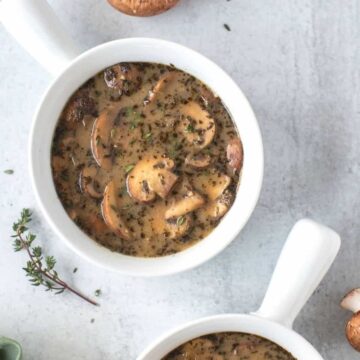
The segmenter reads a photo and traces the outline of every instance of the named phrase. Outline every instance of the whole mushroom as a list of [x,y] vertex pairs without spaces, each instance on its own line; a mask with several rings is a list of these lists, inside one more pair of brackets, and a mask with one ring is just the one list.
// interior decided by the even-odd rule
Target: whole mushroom
[[113,7],[122,12],[129,15],[143,17],[156,15],[166,11],[170,9],[176,5],[179,0],[107,0]]
[[360,288],[357,288],[350,291],[342,300],[340,305],[345,309],[353,312],[353,315],[348,322],[346,326],[346,336],[349,342],[354,349],[360,352]]

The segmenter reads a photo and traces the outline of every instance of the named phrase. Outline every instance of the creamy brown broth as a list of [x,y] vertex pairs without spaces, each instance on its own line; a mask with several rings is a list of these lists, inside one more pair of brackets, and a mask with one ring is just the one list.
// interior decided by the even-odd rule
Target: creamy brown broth
[[269,340],[251,334],[226,332],[208,335],[194,339],[182,345],[164,357],[162,360],[296,360],[292,355],[282,348]]
[[100,244],[114,251],[135,256],[154,257],[178,252],[194,244],[208,235],[214,228],[232,205],[238,185],[243,160],[242,145],[234,124],[222,102],[202,83],[194,77],[171,66],[147,63],[120,63],[94,76],[72,95],[65,107],[57,124],[53,141],[51,162],[54,181],[58,196],[71,219],[86,233]]

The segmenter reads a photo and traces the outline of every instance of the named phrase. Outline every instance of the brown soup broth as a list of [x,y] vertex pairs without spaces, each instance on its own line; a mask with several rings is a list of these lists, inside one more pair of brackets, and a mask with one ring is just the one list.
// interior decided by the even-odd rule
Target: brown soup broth
[[97,74],[77,90],[69,99],[58,121],[52,145],[51,162],[53,177],[57,193],[68,215],[85,233],[102,245],[114,251],[133,256],[152,257],[167,255],[181,251],[207,236],[216,226],[232,205],[238,185],[243,161],[242,145],[236,128],[224,105],[204,84],[192,76],[171,66],[149,63],[119,63]]
[[223,333],[219,333],[203,336],[192,340],[180,346],[168,354],[161,360],[296,360],[291,354],[271,341],[255,335],[243,333],[227,332]]

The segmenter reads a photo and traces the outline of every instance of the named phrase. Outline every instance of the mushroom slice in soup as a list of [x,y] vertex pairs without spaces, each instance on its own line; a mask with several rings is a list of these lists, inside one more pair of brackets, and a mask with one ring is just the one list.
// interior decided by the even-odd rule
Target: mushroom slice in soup
[[101,206],[103,217],[105,222],[108,226],[114,233],[120,237],[125,240],[131,240],[132,238],[131,234],[120,214],[118,207],[116,187],[113,180],[109,182],[104,191],[104,197]]
[[210,155],[201,153],[196,153],[198,154],[188,154],[185,159],[185,164],[189,166],[194,169],[203,169],[209,166],[211,162],[211,158]]
[[96,116],[96,103],[94,99],[90,96],[88,90],[80,89],[74,94],[68,103],[63,112],[63,116],[64,116],[68,126],[75,126],[75,123],[83,120],[86,115]]
[[209,220],[217,220],[224,216],[230,208],[234,197],[231,191],[225,190],[223,194],[217,199],[209,202],[203,208],[199,209],[198,213],[199,219],[203,221]]
[[171,71],[173,72],[168,72],[161,76],[157,83],[155,85],[149,92],[147,96],[144,101],[144,105],[154,102],[161,92],[166,92],[166,89],[170,83],[175,80],[176,75],[176,71]]
[[114,126],[115,119],[117,119],[121,114],[121,110],[117,107],[113,106],[106,109],[101,112],[94,122],[91,137],[91,148],[93,156],[98,165],[102,168],[109,171],[112,167],[112,156],[113,146],[111,137],[111,133]]
[[173,218],[166,220],[166,230],[168,234],[168,237],[172,239],[179,239],[183,237],[187,234],[188,234],[192,227],[193,223],[193,219],[191,215],[189,214],[185,214],[187,215],[182,215],[177,218]]
[[227,175],[215,170],[211,171],[213,172],[207,173],[201,173],[194,177],[192,182],[195,188],[196,189],[207,196],[210,201],[214,200],[221,196],[226,189],[227,189],[231,182],[231,178]]
[[166,219],[176,218],[191,212],[199,208],[204,205],[205,201],[201,195],[196,192],[190,190],[179,199],[175,199],[171,204],[165,214]]
[[83,193],[85,193],[91,197],[97,199],[102,198],[103,195],[101,191],[99,191],[95,178],[98,170],[95,165],[91,165],[91,166],[86,167],[81,170],[79,180],[80,189],[81,189]]
[[166,158],[161,158],[149,157],[139,161],[127,176],[127,188],[130,195],[135,199],[141,202],[149,202],[155,199],[156,195],[159,195],[162,199],[166,198],[176,182],[178,178],[175,174],[171,172],[174,166],[173,160]]
[[226,150],[226,154],[228,162],[228,164],[233,171],[235,172],[240,170],[242,166],[243,160],[243,149],[240,140],[237,138],[235,138],[230,140],[227,146]]
[[107,86],[112,89],[119,90],[120,93],[125,93],[127,96],[138,90],[141,84],[142,80],[140,73],[135,64],[124,63],[120,63],[108,68],[104,72],[104,79]]
[[215,121],[207,111],[202,108],[199,104],[193,101],[191,101],[181,107],[180,111],[181,115],[180,126],[180,130],[188,142],[198,149],[202,149],[209,145],[212,141],[215,135],[216,129]]

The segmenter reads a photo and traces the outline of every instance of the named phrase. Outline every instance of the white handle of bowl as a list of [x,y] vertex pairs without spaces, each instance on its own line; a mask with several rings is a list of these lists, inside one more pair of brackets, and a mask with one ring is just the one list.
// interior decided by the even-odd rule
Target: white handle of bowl
[[278,261],[263,302],[259,310],[254,315],[269,319],[291,328],[294,320],[307,301],[319,284],[332,264],[339,250],[341,241],[339,235],[331,229],[315,222],[309,219],[302,219],[296,223],[289,235]]
[[0,19],[4,26],[25,49],[47,70],[52,74],[56,75],[74,58],[81,53],[64,30],[60,22],[46,0],[0,0]]

